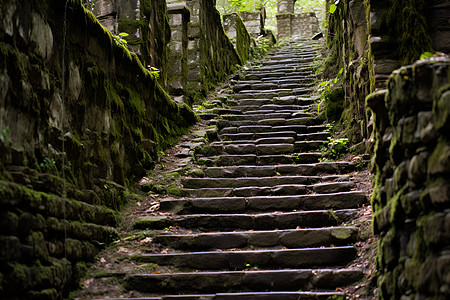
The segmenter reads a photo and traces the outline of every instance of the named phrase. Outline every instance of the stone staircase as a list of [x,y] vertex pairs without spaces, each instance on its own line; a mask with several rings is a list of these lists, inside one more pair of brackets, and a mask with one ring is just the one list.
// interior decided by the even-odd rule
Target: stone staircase
[[[124,273],[122,278],[127,290],[144,299],[346,299],[342,288],[361,280],[365,274],[361,268],[347,267],[356,256],[355,244],[359,237],[358,227],[342,226],[358,216],[358,208],[369,201],[367,196],[356,188],[349,175],[355,166],[347,162],[318,162],[323,155],[317,149],[329,138],[328,128],[316,119],[314,99],[310,94],[315,81],[311,66],[320,44],[310,41],[302,41],[302,46],[298,48],[298,42],[289,47],[274,50],[259,66],[248,68],[231,83],[234,93],[221,96],[226,105],[203,114],[210,124],[217,126],[216,140],[196,148],[193,157],[203,172],[198,177],[186,176],[181,178],[183,197],[165,197],[159,201],[159,211],[171,213],[142,218],[133,224],[135,230],[156,230],[151,244],[161,245],[153,253],[137,254],[131,258],[135,265],[151,264],[160,267],[164,271]],[[173,233],[166,228],[179,228]]]

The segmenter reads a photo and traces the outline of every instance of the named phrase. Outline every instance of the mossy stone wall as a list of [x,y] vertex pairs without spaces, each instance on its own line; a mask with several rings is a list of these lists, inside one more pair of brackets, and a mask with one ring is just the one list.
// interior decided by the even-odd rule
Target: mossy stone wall
[[57,0],[27,1],[9,0],[0,2],[0,221],[0,299],[57,299],[76,286],[86,270],[85,262],[90,261],[103,247],[118,237],[114,228],[120,220],[118,212],[127,201],[125,186],[154,165],[158,152],[173,143],[195,120],[195,115],[186,107],[181,108],[168,97],[155,78],[142,64],[140,60],[121,45],[115,39],[78,0],[63,1]]
[[[336,10],[333,14],[329,13],[329,7],[335,1],[327,1],[327,16],[329,23],[327,37],[327,43],[332,55],[327,63],[331,74],[337,74],[340,68],[344,69],[345,108],[341,120],[346,127],[348,135],[352,143],[365,141],[366,147],[370,144],[373,120],[366,113],[365,98],[369,93],[386,88],[386,83],[391,73],[402,65],[409,64],[418,59],[424,51],[433,51],[432,45],[439,45],[438,40],[449,38],[450,27],[447,23],[446,31],[441,27],[438,35],[430,31],[433,25],[433,19],[429,13],[438,10],[440,4],[433,2],[409,0],[398,1],[390,0],[377,1],[363,0],[345,0],[339,2]],[[433,50],[445,51],[449,49],[440,47]]]
[[242,64],[240,57],[233,45],[225,33],[224,29],[221,22],[221,16],[215,6],[215,1],[207,0],[199,0],[200,9],[199,16],[200,34],[201,38],[199,42],[200,64],[200,71],[201,93],[205,96],[207,92],[214,88],[217,84],[223,81],[232,73],[236,66]]
[[448,299],[450,295],[450,257],[448,251],[450,244],[450,187],[448,178],[450,174],[450,138],[448,133],[450,129],[450,60],[447,56],[427,61],[423,60],[394,72],[389,81],[387,90],[373,94],[367,98],[367,104],[373,112],[375,120],[375,155],[374,159],[376,172],[374,191],[372,202],[374,212],[373,223],[374,232],[380,236],[378,255],[376,261],[378,273],[379,299]]
[[[223,21],[224,29],[228,37],[234,46],[238,53],[242,64],[248,61],[250,54],[250,48],[252,39],[244,23],[239,14],[235,13],[223,15]],[[257,14],[254,15],[257,16]]]

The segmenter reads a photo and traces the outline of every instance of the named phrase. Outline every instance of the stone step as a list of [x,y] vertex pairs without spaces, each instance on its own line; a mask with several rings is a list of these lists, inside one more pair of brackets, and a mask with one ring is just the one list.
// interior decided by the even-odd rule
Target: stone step
[[191,252],[183,253],[151,254],[144,254],[134,257],[139,263],[152,263],[163,266],[169,265],[178,268],[186,268],[196,270],[242,270],[254,267],[261,269],[303,268],[337,266],[342,266],[347,264],[355,257],[356,251],[353,246],[343,246],[341,247],[328,247],[301,249],[250,250],[228,251]]
[[[313,104],[317,99],[313,97],[313,98],[294,96],[284,96],[267,93],[265,94],[257,93],[253,95],[253,98],[249,98],[247,94],[235,94],[232,96],[235,101],[236,106],[258,106],[263,107],[263,105],[296,105],[303,106]],[[260,98],[254,98],[258,96]]]
[[325,162],[327,163],[306,164],[288,165],[266,166],[241,166],[219,167],[209,167],[204,170],[205,177],[217,178],[222,177],[232,178],[243,177],[262,177],[285,176],[299,175],[306,176],[317,176],[331,174],[340,174],[348,172],[353,169],[353,165],[346,162]]
[[345,192],[355,188],[356,184],[353,182],[333,182],[329,183],[320,183],[312,185],[294,184],[278,185],[267,187],[258,187],[250,186],[234,188],[210,188],[184,189],[183,195],[187,197],[242,197],[265,196],[288,195],[300,195],[316,193],[323,194],[330,193]]
[[311,126],[301,125],[297,125],[285,126],[287,125],[279,126],[258,125],[254,126],[241,126],[225,127],[221,128],[220,132],[221,136],[223,134],[252,133],[270,133],[284,131],[293,131],[299,134],[306,134],[313,133],[322,132],[328,129],[326,125],[315,125]]
[[251,140],[255,140],[263,138],[278,137],[287,137],[291,138],[296,139],[298,135],[295,131],[282,131],[278,132],[256,133],[247,133],[227,134],[223,134],[219,136],[225,141],[234,141]]
[[106,298],[102,300],[167,300],[171,299],[180,300],[254,300],[300,300],[298,299],[307,300],[320,300],[341,299],[345,299],[345,293],[341,292],[300,292],[296,291],[294,292],[253,292],[231,293],[204,294],[190,295],[165,295],[157,297],[122,298]]
[[227,178],[216,178],[212,177],[208,178],[182,178],[181,182],[185,188],[191,189],[206,188],[235,188],[251,186],[256,187],[266,187],[282,185],[297,184],[311,185],[321,183],[323,184],[337,182],[344,182],[350,179],[350,175],[343,175],[315,176],[291,176],[257,177]]
[[307,115],[303,109],[299,110],[277,110],[263,109],[259,109],[261,110],[247,111],[242,111],[240,112],[244,115],[253,115],[258,114],[262,115],[271,114],[293,114],[297,115],[301,114],[305,114],[306,117]]
[[294,144],[296,140],[295,141],[295,137],[271,136],[273,137],[265,137],[256,139],[242,140],[223,140],[216,142],[211,143],[210,145],[215,145],[219,144],[223,145],[236,144],[256,144],[254,145],[263,144]]
[[285,66],[289,66],[293,65],[301,67],[309,67],[311,62],[314,60],[314,57],[303,57],[301,58],[290,59],[270,60],[266,61],[262,61],[262,65],[265,66],[275,66],[280,65]]
[[241,84],[246,83],[261,82],[261,81],[265,83],[268,82],[272,82],[280,84],[282,83],[303,82],[308,82],[315,81],[316,77],[312,75],[308,74],[308,75],[286,76],[270,76],[259,78],[256,80],[252,80],[242,79],[237,82]]
[[315,163],[319,161],[319,159],[323,158],[324,154],[320,152],[313,152],[309,153],[298,153],[287,155],[258,155],[254,154],[234,155],[227,155],[204,157],[198,158],[198,163],[208,167],[219,166],[227,166],[250,165],[262,166],[265,165],[292,164],[306,164]]
[[301,78],[309,76],[313,76],[313,72],[312,71],[308,69],[309,70],[297,71],[292,71],[288,72],[278,71],[279,72],[274,71],[258,72],[254,72],[246,74],[241,78],[244,80],[262,80],[270,78],[281,78],[286,79],[290,78],[291,73],[294,78],[299,77]]
[[358,228],[349,226],[347,227],[339,227],[300,229],[277,230],[267,231],[225,232],[204,233],[196,234],[165,234],[156,236],[153,240],[153,243],[161,244],[165,247],[181,250],[199,250],[222,249],[243,248],[256,247],[254,248],[269,247],[302,248],[309,248],[334,245],[339,246],[345,246],[356,242],[358,237]]
[[309,116],[311,117],[293,117],[289,119],[279,118],[268,119],[256,120],[252,120],[232,121],[220,119],[215,122],[219,128],[231,127],[252,126],[264,125],[273,127],[278,126],[302,125],[317,125],[323,123],[316,118]]
[[269,56],[268,56],[266,61],[303,61],[308,60],[306,61],[311,61],[317,56],[316,54],[312,52],[307,53],[301,52],[303,53],[297,53],[277,54]]
[[160,207],[161,211],[168,211],[180,214],[207,213],[233,213],[256,212],[279,211],[306,210],[339,209],[345,209],[356,208],[367,203],[367,197],[363,192],[355,191],[325,194],[307,195],[285,196],[266,196],[244,197],[224,197],[202,198],[180,198],[182,199],[167,198],[160,201]]
[[306,80],[298,80],[300,79],[294,80],[295,79],[282,81],[276,79],[272,80],[266,79],[262,84],[261,81],[244,82],[240,82],[233,86],[233,91],[236,93],[247,90],[267,91],[283,89],[290,88],[302,88],[309,87],[314,84],[314,81],[310,79]]
[[233,114],[221,115],[221,119],[231,121],[258,121],[270,119],[281,119],[288,120],[294,118],[302,118],[311,117],[312,114],[301,111],[295,111],[294,113],[286,112],[265,112],[267,113],[260,112],[253,114],[245,113],[247,114],[237,114],[239,115]]
[[318,300],[341,299],[345,299],[345,293],[341,292],[244,292],[242,293],[226,293],[208,294],[186,295],[165,295],[157,297],[122,298],[106,298],[102,300],[167,300],[171,299],[184,300],[254,300],[296,300],[300,299],[305,300]]
[[237,115],[243,114],[244,113],[240,110],[236,109],[218,109],[217,114],[220,115],[226,115],[230,114]]
[[297,291],[300,289],[324,289],[333,290],[338,287],[346,286],[355,282],[363,278],[363,270],[356,268],[349,268],[345,269],[301,269],[281,270],[259,271],[234,271],[179,273],[143,274],[135,274],[127,276],[126,280],[125,289],[151,293],[156,292],[160,293],[164,292],[175,293],[215,293],[232,291],[236,292],[265,291],[269,289],[272,291]]
[[293,229],[298,227],[305,228],[315,228],[332,226],[336,226],[342,223],[348,223],[358,215],[358,209],[344,209],[342,210],[325,210],[307,211],[285,212],[255,213],[257,214],[193,214],[189,215],[157,216],[143,217],[137,220],[133,225],[133,229],[164,229],[173,226],[177,226],[189,229],[198,229],[204,231],[220,231],[243,230],[262,230],[285,229]]
[[254,99],[258,99],[262,97],[265,98],[267,97],[272,98],[280,96],[300,96],[307,95],[311,92],[309,88],[297,88],[293,89],[287,88],[283,89],[279,88],[278,89],[268,90],[244,90],[240,91],[238,95],[246,96],[247,98]]
[[243,112],[244,114],[249,113],[260,113],[261,111],[265,111],[270,110],[275,112],[290,111],[303,111],[310,108],[312,104],[298,105],[284,105],[268,104],[260,106],[256,105],[252,105],[240,106],[237,105],[239,103],[235,103],[236,105],[234,108]]
[[235,142],[244,141],[252,141],[252,140],[256,141],[260,139],[277,138],[290,138],[296,141],[326,141],[330,137],[330,133],[326,132],[320,132],[304,134],[298,134],[294,131],[282,131],[278,132],[253,133],[222,134],[220,136],[224,144],[226,142],[237,141]]
[[233,155],[242,154],[271,155],[284,154],[293,153],[295,150],[295,145],[291,143],[292,144],[260,144],[250,143],[228,144],[212,143],[212,144],[205,146],[201,148],[196,148],[195,155],[214,156],[225,154],[229,154]]

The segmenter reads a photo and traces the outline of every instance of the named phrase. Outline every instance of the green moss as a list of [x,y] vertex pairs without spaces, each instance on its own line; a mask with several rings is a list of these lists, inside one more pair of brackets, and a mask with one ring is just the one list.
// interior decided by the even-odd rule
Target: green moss
[[402,65],[410,64],[419,59],[421,54],[427,51],[432,52],[431,39],[428,33],[427,24],[424,13],[426,0],[404,0],[400,1],[396,0],[390,0],[391,5],[387,16],[386,25],[389,31],[390,36],[396,38],[398,45],[396,53]]
[[173,185],[169,185],[171,186],[167,187],[167,193],[170,195],[180,197],[182,196],[182,191],[179,186]]
[[324,110],[326,118],[331,121],[338,121],[341,117],[342,114],[344,110],[344,105],[345,101],[344,96],[344,91],[342,87],[338,87],[338,88],[328,90],[325,94],[325,97]]

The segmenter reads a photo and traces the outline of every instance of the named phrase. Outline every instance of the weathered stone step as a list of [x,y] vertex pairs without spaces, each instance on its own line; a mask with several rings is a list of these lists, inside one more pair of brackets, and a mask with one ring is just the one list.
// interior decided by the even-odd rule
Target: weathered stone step
[[216,166],[227,166],[250,165],[262,166],[265,165],[292,164],[305,164],[314,163],[318,162],[320,158],[323,158],[324,154],[319,152],[311,152],[309,153],[296,153],[288,155],[258,155],[254,154],[234,155],[227,155],[204,157],[198,159],[199,163],[205,166],[211,167]]
[[[266,93],[265,95],[256,93],[253,98],[251,98],[246,94],[233,94],[232,98],[236,100],[236,106],[248,106],[279,105],[299,105],[301,106],[313,104],[318,98],[311,98],[295,96],[283,96],[276,94]],[[257,96],[261,98],[254,98]]]
[[325,125],[318,125],[308,126],[304,125],[278,126],[258,125],[256,126],[247,126],[231,127],[227,127],[221,128],[220,132],[221,136],[223,134],[252,133],[267,133],[285,131],[294,131],[298,134],[304,134],[322,132],[328,129]]
[[316,118],[309,116],[311,117],[293,117],[288,119],[280,118],[267,119],[255,120],[250,120],[232,121],[220,119],[215,122],[219,128],[231,127],[252,126],[262,125],[271,126],[278,126],[301,125],[317,125],[323,123]]
[[258,187],[265,187],[292,184],[302,184],[309,185],[316,184],[320,182],[326,183],[329,182],[342,182],[350,180],[350,176],[346,175],[312,176],[285,176],[263,177],[254,177],[230,178],[182,178],[181,182],[185,188],[197,189],[200,188],[235,188],[251,186]]
[[348,192],[332,193],[326,194],[287,196],[266,196],[244,197],[227,197],[175,199],[170,198],[161,200],[159,208],[163,211],[173,211],[179,214],[206,213],[236,213],[253,212],[276,211],[305,210],[342,209],[356,208],[367,202],[367,198],[363,192],[353,191]]
[[[295,115],[304,114],[305,116],[309,115],[303,111],[305,110],[299,109],[301,110],[275,110],[263,109],[259,109],[261,110],[247,111],[241,111],[243,115],[247,115],[264,114],[264,115],[269,114],[289,114],[293,115],[294,113]],[[308,114],[311,115],[313,114]]]
[[260,105],[262,106],[254,105],[238,106],[236,102],[234,108],[241,111],[245,114],[250,113],[259,113],[262,111],[268,111],[266,110],[278,112],[287,111],[303,111],[306,109],[310,108],[311,104],[307,103],[303,105],[284,105],[270,104]]
[[284,119],[286,120],[294,118],[300,118],[311,117],[312,114],[301,111],[295,111],[294,113],[278,112],[272,112],[252,114],[246,113],[248,114],[238,114],[240,115],[232,114],[222,115],[220,119],[231,121],[258,121],[270,119]]
[[298,53],[280,53],[273,55],[267,56],[267,60],[264,61],[311,61],[317,56],[315,53],[311,52],[300,52]]
[[130,290],[136,290],[142,292],[154,292],[185,293],[194,292],[209,293],[228,292],[232,290],[236,292],[255,291],[265,291],[269,289],[272,291],[297,291],[300,289],[334,289],[338,287],[342,287],[353,283],[359,280],[363,277],[363,271],[358,268],[349,268],[347,269],[301,269],[266,271],[233,271],[211,272],[177,273],[147,274],[139,274],[129,275],[126,279],[126,288]]
[[258,68],[253,68],[248,70],[250,74],[251,73],[256,73],[254,74],[262,73],[275,72],[284,73],[285,75],[292,71],[295,72],[301,72],[310,71],[312,74],[313,68],[313,67],[308,64],[304,64],[298,63],[300,64],[290,64],[268,65],[264,65]]
[[279,89],[267,90],[244,90],[240,91],[238,95],[240,94],[247,97],[247,98],[256,99],[257,99],[261,97],[267,98],[265,97],[273,98],[279,96],[297,96],[306,95],[310,93],[310,89],[308,88],[298,88],[292,89],[284,88],[286,89],[277,88]]
[[230,114],[239,115],[244,113],[240,110],[236,109],[219,109],[217,112],[218,115],[225,115]]
[[225,249],[254,247],[258,248],[263,247],[309,248],[334,245],[343,246],[356,242],[358,237],[358,228],[349,226],[347,227],[315,228],[316,229],[294,229],[284,230],[262,231],[230,232],[221,232],[194,234],[170,234],[158,235],[153,239],[153,243],[157,243],[169,248],[184,250],[196,250]]
[[344,209],[342,210],[325,210],[307,211],[285,212],[277,212],[250,214],[199,214],[183,215],[165,216],[145,217],[141,218],[133,224],[133,229],[163,229],[172,226],[177,226],[189,229],[199,229],[203,231],[257,230],[290,229],[299,227],[304,228],[315,228],[331,226],[336,226],[342,223],[348,223],[358,215],[358,209]]
[[241,166],[219,167],[207,167],[204,172],[206,177],[216,178],[223,177],[231,178],[242,177],[261,177],[284,176],[294,175],[311,176],[317,176],[329,174],[341,174],[350,171],[354,167],[350,163],[344,162],[325,162],[327,163],[306,164],[288,165],[266,166]]
[[261,269],[265,269],[272,268],[276,269],[289,268],[304,268],[334,266],[342,266],[347,264],[355,257],[356,251],[354,247],[350,246],[344,246],[340,247],[328,247],[301,249],[252,250],[226,251],[193,252],[183,253],[153,254],[143,254],[134,258],[138,261],[144,263],[154,263],[160,265],[169,265],[178,268],[187,268],[197,270],[243,270],[251,266],[255,266]]
[[272,136],[274,137],[266,137],[257,139],[241,140],[224,140],[212,143],[210,145],[220,144],[224,145],[233,144],[281,144],[279,143],[288,144],[294,144],[296,140],[295,139],[294,137]]
[[314,61],[314,57],[303,57],[299,58],[290,58],[286,59],[274,60],[263,61],[261,62],[263,66],[275,66],[277,65],[290,66],[292,65],[304,67],[309,66],[312,61]]
[[261,144],[249,143],[245,144],[241,143],[237,144],[226,144],[226,145],[214,143],[201,148],[196,148],[195,155],[200,154],[206,156],[215,156],[223,154],[247,154],[268,155],[272,155],[293,153],[295,150],[295,145],[291,143],[292,144]]
[[272,137],[287,137],[291,138],[296,139],[298,134],[294,131],[282,131],[278,132],[258,133],[247,133],[227,134],[223,134],[219,136],[225,141],[229,140],[234,141],[251,140],[255,140],[263,138]]
[[346,192],[356,187],[355,182],[332,182],[330,183],[320,183],[312,185],[294,184],[278,185],[267,187],[257,187],[251,186],[235,188],[208,188],[188,189],[184,189],[184,195],[188,197],[243,197],[264,196],[287,195],[301,195],[315,193],[324,194],[329,193]]
[[[279,71],[278,72],[274,71],[267,71],[265,72],[254,72],[243,75],[242,79],[245,80],[262,80],[265,78],[269,79],[270,78],[288,78],[290,77],[287,72]],[[313,75],[312,71],[308,69],[309,70],[298,71],[292,70],[288,73],[291,74],[294,78],[297,77],[305,77]]]
[[330,133],[326,132],[319,132],[303,134],[298,134],[294,131],[282,131],[278,132],[253,133],[220,134],[220,136],[224,142],[229,141],[245,141],[256,140],[265,138],[288,137],[293,139],[296,141],[326,141],[329,136],[330,138]]
[[[261,81],[247,82],[240,82],[233,86],[233,91],[236,93],[247,90],[260,91],[267,91],[284,89],[291,88],[293,89],[298,88],[302,88],[309,87],[313,84],[312,80],[302,80],[296,79],[298,80],[283,81],[277,80],[267,80],[261,84]],[[274,81],[270,83],[269,81]]]
[[231,293],[204,294],[190,295],[166,295],[158,297],[121,298],[106,298],[109,300],[167,300],[171,299],[186,300],[300,300],[320,300],[341,299],[345,299],[345,293],[341,292],[300,292],[297,291],[293,292],[253,292]]

